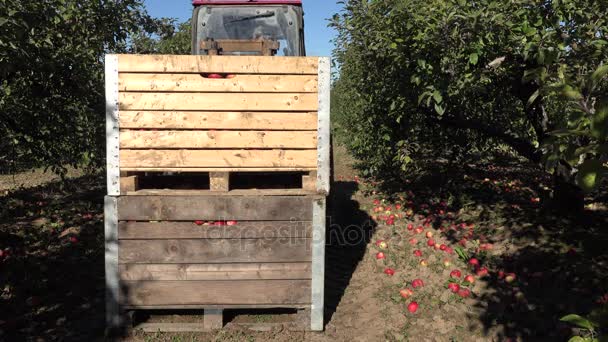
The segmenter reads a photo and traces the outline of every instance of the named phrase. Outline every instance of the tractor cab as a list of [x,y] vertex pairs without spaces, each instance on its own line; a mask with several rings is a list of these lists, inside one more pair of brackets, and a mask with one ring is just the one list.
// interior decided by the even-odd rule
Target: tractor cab
[[192,23],[193,54],[212,55],[232,55],[305,56],[303,8],[301,0],[193,0],[194,9]]

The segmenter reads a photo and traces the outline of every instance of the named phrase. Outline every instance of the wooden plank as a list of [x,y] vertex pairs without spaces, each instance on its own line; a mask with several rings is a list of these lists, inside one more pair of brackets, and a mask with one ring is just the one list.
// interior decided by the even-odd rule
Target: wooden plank
[[138,330],[149,333],[166,332],[170,333],[185,332],[207,332],[210,330],[201,323],[141,323],[132,328],[135,330]]
[[117,206],[117,197],[104,196],[104,227],[105,249],[105,277],[106,289],[105,293],[106,315],[106,322],[108,329],[113,330],[120,328],[123,322],[119,307],[119,303],[121,296],[119,284],[118,255],[118,229]]
[[118,72],[118,58],[113,55],[106,55],[105,60],[105,87],[106,109],[106,161],[107,185],[108,195],[115,196],[120,195],[119,136],[119,109]]
[[119,264],[140,263],[236,263],[291,262],[306,262],[311,260],[311,239],[285,238],[276,239],[212,239],[190,240],[119,240]]
[[[297,172],[314,171],[316,170],[316,166],[314,167],[133,167],[121,168],[121,171],[134,172],[177,172],[181,173],[198,172]],[[286,189],[290,191],[295,189]]]
[[259,93],[264,92],[309,93],[317,92],[317,76],[311,75],[236,75],[232,78],[213,79],[207,78],[199,74],[168,74],[164,73],[154,74],[121,73],[119,76],[119,91],[138,92],[146,91],[153,92],[253,92]]
[[222,148],[282,148],[313,149],[317,148],[317,132],[311,131],[211,131],[177,131],[173,130],[161,131],[145,131],[123,130],[120,133],[120,147],[124,149],[134,148],[132,149],[187,148],[203,148],[207,149]]
[[170,305],[201,305],[224,304],[273,304],[277,305],[288,304],[306,304],[310,302],[310,281],[306,280],[255,280],[251,281],[147,281],[123,282],[126,295],[123,302],[129,306]]
[[127,192],[134,191],[138,190],[138,176],[134,175],[135,176],[128,176],[120,177],[120,191],[122,195],[126,194]]
[[130,55],[118,55],[119,67],[119,72],[164,73],[219,73],[242,74],[305,74],[316,75],[318,67],[318,57],[287,57],[277,56],[271,57],[249,56],[215,56],[193,55]]
[[316,171],[314,171],[309,173],[302,176],[302,189],[308,191],[315,191],[317,187],[317,175]]
[[311,279],[311,263],[254,263],[252,264],[136,264],[124,264],[119,266],[121,280],[132,281],[150,280],[161,281],[172,281],[181,280],[185,281],[204,280],[254,280],[301,279]]
[[303,221],[310,220],[312,216],[312,199],[307,196],[269,196],[265,197],[255,196],[123,196],[118,198],[118,220],[147,221],[179,221],[212,220],[261,221],[277,220],[275,221]]
[[205,190],[191,190],[157,189],[144,189],[132,192],[127,192],[127,196],[249,196],[253,195],[258,196],[306,196],[317,195],[316,189],[313,191],[301,189],[237,189],[224,192]]
[[287,303],[271,304],[213,304],[199,305],[201,304],[183,305],[170,304],[160,305],[130,305],[127,303],[123,303],[122,308],[126,310],[198,310],[207,308],[226,309],[266,309],[281,308],[304,309],[311,307],[307,304],[291,304]]
[[318,69],[319,81],[318,108],[318,154],[317,189],[320,193],[329,194],[330,189],[331,159],[331,135],[330,112],[331,73],[331,63],[328,57],[319,58],[319,71]]
[[210,190],[215,192],[220,191],[225,191],[223,192],[229,191],[230,186],[229,188],[230,173],[226,172],[210,172],[209,175]]
[[225,167],[243,167],[308,168],[316,166],[316,150],[235,150],[134,150],[122,149],[120,153],[120,161],[123,168],[177,168]]
[[151,111],[121,111],[120,120],[120,128],[125,129],[210,129],[255,130],[317,130],[317,112],[173,112]]
[[219,309],[204,309],[204,313],[203,322],[204,328],[211,330],[217,329],[221,329],[223,326],[223,310]]
[[326,228],[326,199],[322,199],[313,201],[313,229],[312,252],[312,272],[311,295],[311,310],[310,325],[312,331],[322,331],[324,327],[324,296],[325,262]]
[[118,225],[118,237],[120,240],[135,239],[227,239],[246,238],[250,239],[259,238],[282,238],[289,237],[308,238],[312,237],[312,226],[311,222],[301,221],[252,221],[238,222],[234,225],[229,226],[211,225],[198,225],[194,222],[149,222],[121,221]]
[[174,110],[223,111],[316,111],[318,107],[318,94],[314,93],[168,93],[123,92],[119,94],[119,110],[155,110],[170,111]]

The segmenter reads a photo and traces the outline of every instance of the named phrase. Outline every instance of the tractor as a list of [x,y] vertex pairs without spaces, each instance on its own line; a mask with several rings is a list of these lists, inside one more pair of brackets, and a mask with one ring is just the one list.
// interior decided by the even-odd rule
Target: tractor
[[192,22],[192,55],[250,55],[273,56],[305,56],[303,8],[301,0],[193,0],[194,8]]

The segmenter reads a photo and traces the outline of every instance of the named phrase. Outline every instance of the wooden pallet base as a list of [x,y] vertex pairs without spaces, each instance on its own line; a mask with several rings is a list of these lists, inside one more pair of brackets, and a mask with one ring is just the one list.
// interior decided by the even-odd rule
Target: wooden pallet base
[[259,172],[255,173],[209,172],[203,173],[166,173],[130,172],[122,171],[120,178],[120,191],[122,195],[133,194],[141,191],[152,190],[199,191],[226,192],[237,189],[242,191],[264,189],[270,190],[278,189],[300,190],[314,193],[317,189],[317,171],[270,173]]

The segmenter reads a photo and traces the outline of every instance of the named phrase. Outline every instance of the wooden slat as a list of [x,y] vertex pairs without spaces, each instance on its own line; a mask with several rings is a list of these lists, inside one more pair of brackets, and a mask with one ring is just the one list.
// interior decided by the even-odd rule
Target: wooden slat
[[142,91],[165,92],[275,92],[289,92],[298,93],[317,92],[317,77],[313,75],[236,75],[232,78],[216,79],[205,78],[202,74],[144,74],[122,73],[119,76],[119,91],[142,92]]
[[311,305],[293,303],[269,304],[213,304],[199,305],[201,304],[181,305],[174,304],[168,305],[130,305],[126,302],[121,308],[125,310],[156,310],[160,309],[165,310],[194,310],[207,308],[226,309],[262,309],[283,308],[304,309],[308,309]]
[[313,131],[142,131],[124,130],[120,132],[120,148],[127,148],[240,148],[284,148],[313,149],[317,147],[317,133]]
[[301,221],[311,220],[312,214],[312,197],[305,196],[172,196],[123,196],[118,198],[118,220],[154,221],[174,221],[216,220],[259,221],[288,221],[292,220]]
[[311,261],[311,239],[284,238],[280,239],[211,239],[189,240],[119,240],[119,264],[138,263],[234,263],[277,262],[304,262]]
[[118,238],[122,240],[129,239],[214,239],[237,238],[280,238],[289,237],[310,238],[312,235],[312,226],[310,222],[300,221],[270,221],[238,222],[234,225],[230,226],[198,225],[193,222],[131,222],[121,221],[118,226]]
[[215,129],[229,129],[236,130],[240,129],[263,130],[317,130],[317,112],[307,112],[301,113],[291,112],[172,112],[128,111],[121,111],[119,120],[121,129]]
[[310,302],[310,280],[254,280],[252,281],[161,281],[123,282],[126,291],[124,303],[130,305],[190,305],[235,304],[306,304]]
[[317,154],[315,149],[305,150],[126,150],[122,149],[120,153],[120,162],[121,168],[154,168],[191,167],[195,168],[208,167],[242,167],[311,168],[317,165]]
[[[205,190],[189,190],[167,189],[143,189],[132,192],[127,192],[126,195],[131,196],[249,196],[253,195],[258,196],[309,196],[318,194],[317,193],[315,189],[314,191],[301,189],[237,189],[224,192]],[[319,194],[319,198],[323,196]]]
[[251,74],[305,74],[316,75],[318,68],[318,57],[292,57],[228,56],[176,55],[118,55],[118,66],[119,72],[171,73],[218,73]]
[[182,280],[186,281],[203,280],[265,280],[288,279],[311,279],[311,267],[310,263],[257,263],[255,264],[146,264],[134,264],[120,265],[119,269],[121,279],[129,281],[139,281],[144,280],[167,281]]
[[139,172],[178,172],[182,173],[193,172],[276,172],[292,172],[315,171],[317,167],[244,167],[201,167],[197,168],[177,167],[128,167],[126,168],[121,168],[120,171]]
[[318,107],[318,94],[314,93],[153,93],[131,92],[121,92],[119,96],[119,110],[196,110],[203,111],[207,110],[230,111],[316,111]]

